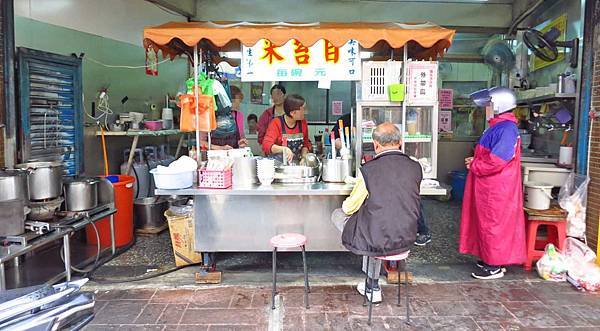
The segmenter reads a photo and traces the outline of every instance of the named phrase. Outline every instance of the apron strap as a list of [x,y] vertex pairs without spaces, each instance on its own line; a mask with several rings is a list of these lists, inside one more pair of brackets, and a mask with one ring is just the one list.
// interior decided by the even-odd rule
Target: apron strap
[[[283,115],[278,117],[282,127],[282,134],[286,134],[287,132],[286,127],[287,129],[287,124],[285,123],[284,116],[286,115]],[[296,126],[299,126],[299,133],[303,134],[303,129],[302,122],[300,121],[296,121]]]
[[287,133],[286,128],[286,124],[284,119],[284,115],[280,116],[278,118],[280,122],[282,129],[282,135]]

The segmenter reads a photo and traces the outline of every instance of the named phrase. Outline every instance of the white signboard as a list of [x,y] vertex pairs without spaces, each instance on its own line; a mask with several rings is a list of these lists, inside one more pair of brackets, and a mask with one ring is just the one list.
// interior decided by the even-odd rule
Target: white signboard
[[348,41],[344,46],[338,48],[325,40],[320,40],[310,47],[306,47],[294,39],[280,47],[275,47],[269,40],[263,39],[251,47],[242,46],[241,80],[246,82],[253,81],[341,81],[361,80],[361,63],[359,45],[357,41],[353,40]]
[[430,104],[436,102],[438,97],[437,80],[437,62],[424,62],[409,62],[408,67],[408,103],[412,105],[417,105]]
[[438,126],[440,131],[443,132],[452,132],[452,111],[445,111],[445,110],[439,112],[439,121]]

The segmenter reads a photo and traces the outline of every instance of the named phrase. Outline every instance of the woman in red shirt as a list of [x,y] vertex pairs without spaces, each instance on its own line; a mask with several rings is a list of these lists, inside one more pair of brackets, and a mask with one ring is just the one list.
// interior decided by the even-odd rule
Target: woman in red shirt
[[[281,160],[284,153],[289,163],[293,160],[299,161],[303,157],[312,149],[312,145],[308,136],[308,130],[307,123],[304,117],[306,103],[303,97],[297,94],[293,94],[286,97],[283,104],[284,108],[284,115],[274,118],[270,123],[265,134],[262,144],[263,151],[266,155],[270,155]],[[284,145],[284,136],[286,142]]]

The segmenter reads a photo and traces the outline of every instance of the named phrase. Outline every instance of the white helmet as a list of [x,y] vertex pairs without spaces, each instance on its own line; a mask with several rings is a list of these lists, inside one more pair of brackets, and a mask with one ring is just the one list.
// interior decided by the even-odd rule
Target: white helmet
[[491,102],[493,105],[493,110],[495,114],[499,114],[513,110],[516,106],[516,96],[513,90],[505,87],[493,87],[491,88],[478,91],[471,94],[471,97],[475,104],[482,107],[487,106]]

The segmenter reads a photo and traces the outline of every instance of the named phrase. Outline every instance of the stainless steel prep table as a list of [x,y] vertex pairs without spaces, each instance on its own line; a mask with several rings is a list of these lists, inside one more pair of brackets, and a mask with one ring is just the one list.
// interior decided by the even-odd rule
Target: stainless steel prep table
[[[156,195],[190,195],[194,197],[195,241],[197,251],[208,252],[272,251],[269,241],[274,235],[287,232],[302,233],[308,237],[307,250],[314,251],[346,251],[341,244],[341,234],[331,223],[330,217],[333,210],[341,207],[343,201],[350,193],[353,186],[349,184],[320,182],[311,184],[284,184],[237,186],[225,190],[192,188],[177,190],[156,190]],[[445,195],[446,189],[441,188],[422,188],[421,195]]]

